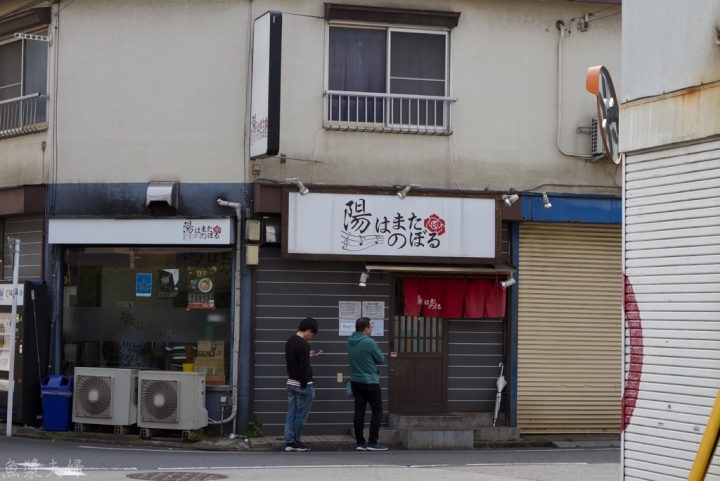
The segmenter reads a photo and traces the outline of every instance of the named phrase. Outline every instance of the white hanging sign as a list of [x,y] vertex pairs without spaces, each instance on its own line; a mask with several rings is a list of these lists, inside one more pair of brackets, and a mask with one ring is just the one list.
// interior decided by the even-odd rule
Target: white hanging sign
[[496,200],[491,198],[462,198],[409,196],[402,200],[393,195],[313,193],[303,196],[291,191],[289,197],[287,221],[287,253],[312,255],[323,254],[364,257],[379,256],[398,256],[440,258],[465,258],[494,259],[498,257],[496,238]]
[[[13,284],[0,284],[0,305],[5,306],[11,306],[13,302]],[[18,290],[17,305],[22,307],[24,299],[24,287],[22,284],[18,284]]]

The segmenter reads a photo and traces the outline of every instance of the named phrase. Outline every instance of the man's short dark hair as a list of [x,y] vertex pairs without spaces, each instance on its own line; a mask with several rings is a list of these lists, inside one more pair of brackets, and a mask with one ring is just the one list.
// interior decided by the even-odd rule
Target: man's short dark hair
[[357,319],[355,328],[357,333],[358,332],[363,332],[366,328],[371,327],[370,320],[369,318],[365,317],[361,317]]
[[298,331],[303,331],[311,330],[313,334],[317,334],[318,330],[318,324],[315,319],[311,317],[306,317],[308,318],[303,319],[298,327]]

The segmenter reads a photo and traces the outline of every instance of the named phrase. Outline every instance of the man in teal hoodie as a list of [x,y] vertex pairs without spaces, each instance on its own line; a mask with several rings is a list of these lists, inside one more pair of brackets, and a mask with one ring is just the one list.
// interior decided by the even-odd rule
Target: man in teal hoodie
[[[369,318],[363,317],[356,320],[356,332],[352,333],[347,343],[349,362],[351,369],[351,383],[355,401],[354,428],[358,451],[383,451],[389,448],[378,443],[379,431],[383,412],[382,407],[382,398],[377,365],[384,364],[384,357],[376,342],[370,336],[372,329]],[[372,414],[368,442],[366,446],[363,432],[366,406],[369,402]]]

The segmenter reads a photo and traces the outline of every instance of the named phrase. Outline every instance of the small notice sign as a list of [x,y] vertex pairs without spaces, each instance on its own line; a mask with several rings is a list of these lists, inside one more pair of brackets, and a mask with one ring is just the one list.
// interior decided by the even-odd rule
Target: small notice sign
[[355,326],[356,320],[339,320],[339,336],[351,336],[354,331],[355,333]]
[[360,301],[339,301],[339,319],[350,320],[356,321],[362,315],[362,306]]
[[384,319],[384,301],[362,301],[362,315],[371,319]]
[[136,273],[136,297],[150,297],[152,293],[152,273]]

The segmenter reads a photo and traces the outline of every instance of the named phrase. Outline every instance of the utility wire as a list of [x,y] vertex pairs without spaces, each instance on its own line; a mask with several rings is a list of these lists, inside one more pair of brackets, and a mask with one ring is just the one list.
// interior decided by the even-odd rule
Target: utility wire
[[591,20],[588,21],[588,23],[592,23],[597,21],[611,17],[619,14],[623,12],[617,12],[606,16]]

